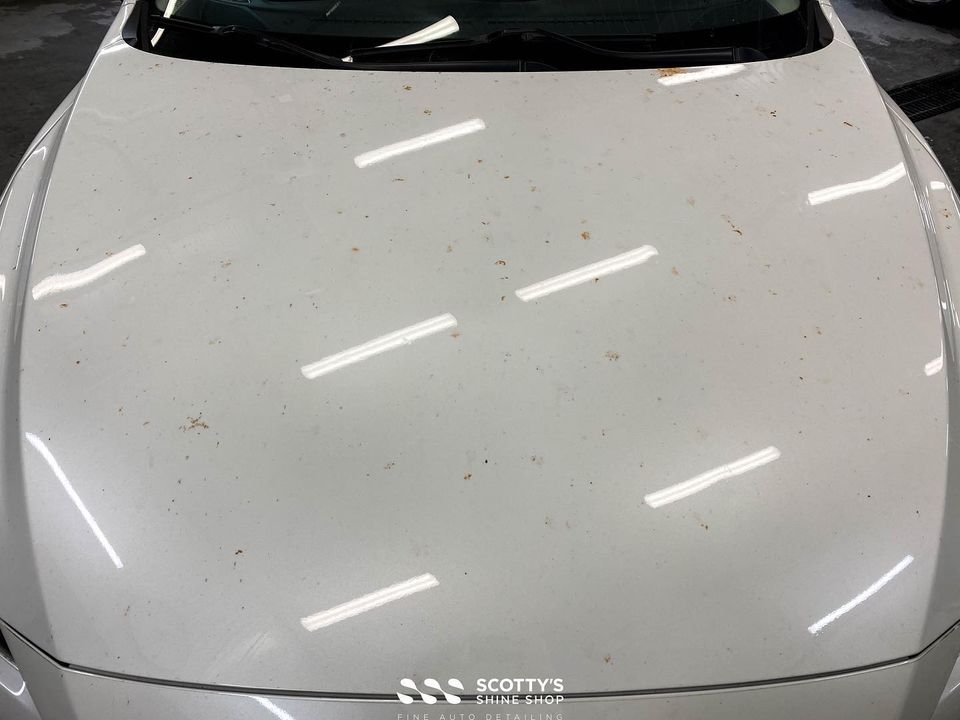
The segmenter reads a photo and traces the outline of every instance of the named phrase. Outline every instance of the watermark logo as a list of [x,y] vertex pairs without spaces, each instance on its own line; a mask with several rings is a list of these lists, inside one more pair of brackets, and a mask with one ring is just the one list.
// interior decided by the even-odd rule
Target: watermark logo
[[[447,679],[448,690],[444,688],[435,678],[427,678],[420,683],[423,688],[418,687],[417,682],[409,678],[400,679],[400,685],[412,693],[396,692],[398,700],[407,706],[418,701],[431,705],[444,701],[448,704],[507,705],[549,706],[563,703],[564,682],[562,678],[543,678],[509,677],[497,678],[479,678],[471,688],[472,694],[463,699],[465,687],[461,680],[454,678]],[[405,720],[401,714],[397,720]],[[430,716],[424,715],[424,720]],[[472,716],[468,720],[475,720]],[[442,714],[440,720],[444,720]]]
[[[458,704],[462,701],[459,695],[444,689],[438,681],[432,678],[426,678],[422,683],[425,687],[435,691],[443,696],[446,702],[450,704]],[[419,689],[415,681],[409,678],[404,678],[399,681],[401,686],[418,694],[423,702],[427,704],[434,704],[438,701],[436,696]],[[400,702],[404,704],[410,704],[415,701],[415,697],[398,691],[397,696]],[[446,682],[450,687],[460,691],[465,690],[462,682],[456,678],[451,678]]]

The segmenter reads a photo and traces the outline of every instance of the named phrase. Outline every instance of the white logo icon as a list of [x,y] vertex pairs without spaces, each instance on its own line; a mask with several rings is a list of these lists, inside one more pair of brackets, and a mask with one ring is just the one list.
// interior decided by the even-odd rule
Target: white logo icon
[[[459,704],[461,701],[460,695],[445,691],[438,681],[432,678],[427,678],[422,682],[425,687],[435,691],[443,696],[446,702],[450,704]],[[418,694],[423,702],[427,704],[435,704],[438,698],[419,689],[415,681],[409,678],[404,678],[400,680],[401,686]],[[410,704],[415,701],[415,697],[398,691],[397,696],[400,702],[404,704]],[[463,692],[464,687],[460,680],[455,678],[451,678],[446,682],[449,686]]]

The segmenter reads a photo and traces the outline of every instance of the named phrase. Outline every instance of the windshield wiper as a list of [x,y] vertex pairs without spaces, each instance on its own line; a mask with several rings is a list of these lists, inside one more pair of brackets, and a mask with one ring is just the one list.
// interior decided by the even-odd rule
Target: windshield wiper
[[746,47],[714,47],[682,49],[653,49],[655,38],[650,36],[635,37],[636,44],[648,46],[643,50],[613,50],[588,43],[570,36],[538,28],[530,29],[505,29],[482,36],[460,40],[434,42],[429,45],[412,45],[356,49],[352,53],[352,61],[367,63],[424,63],[512,61],[518,63],[530,62],[559,69],[574,67],[578,69],[609,68],[633,68],[724,64],[763,60],[767,57],[757,49]]
[[172,17],[151,16],[150,23],[160,28],[166,28],[216,37],[229,37],[246,39],[259,47],[298,56],[312,60],[316,64],[324,67],[337,68],[351,67],[340,58],[318,52],[268,32],[237,25],[210,25]]

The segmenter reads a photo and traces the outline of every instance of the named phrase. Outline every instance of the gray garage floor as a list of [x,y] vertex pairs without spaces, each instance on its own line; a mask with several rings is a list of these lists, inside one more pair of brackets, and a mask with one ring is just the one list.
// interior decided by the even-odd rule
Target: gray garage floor
[[[0,185],[4,183],[37,129],[84,72],[91,55],[119,5],[118,0],[90,0],[86,2],[43,2],[39,0],[0,0],[0,109]],[[835,7],[859,46],[879,83],[887,88],[960,67],[960,26],[938,28],[901,20],[889,14],[879,0],[835,0]],[[960,185],[960,109],[918,123],[956,183]]]

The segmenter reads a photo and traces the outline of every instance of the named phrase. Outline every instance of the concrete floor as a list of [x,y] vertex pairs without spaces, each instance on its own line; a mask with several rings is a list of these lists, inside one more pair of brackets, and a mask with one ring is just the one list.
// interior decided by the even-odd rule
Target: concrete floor
[[[5,109],[0,115],[0,185],[4,183],[41,124],[84,73],[92,54],[119,6],[118,0],[87,0],[83,2],[45,2],[41,0],[0,0],[0,107]],[[835,8],[853,36],[879,83],[886,88],[960,67],[960,20],[952,27],[933,27],[902,20],[891,15],[879,0],[835,0]],[[960,186],[960,109],[918,123],[956,184]]]
[[[834,0],[834,7],[864,56],[873,75],[882,87],[889,88],[936,74],[960,68],[960,17],[948,27],[935,27],[903,20],[894,16],[886,9],[881,0]],[[928,140],[956,186],[960,187],[960,109],[916,123]]]

